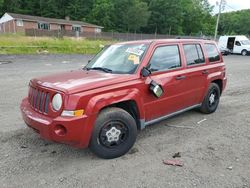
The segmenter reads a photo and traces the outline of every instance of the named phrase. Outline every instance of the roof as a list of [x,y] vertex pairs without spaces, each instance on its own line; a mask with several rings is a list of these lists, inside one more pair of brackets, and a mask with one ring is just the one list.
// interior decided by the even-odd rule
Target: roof
[[145,43],[170,43],[187,42],[195,42],[199,43],[200,42],[206,42],[211,43],[215,42],[213,40],[201,39],[203,38],[199,39],[196,38],[192,39],[183,39],[177,38],[175,39],[150,39],[142,40],[130,41],[120,42],[117,44],[131,44],[140,43],[138,44]]
[[104,27],[100,26],[84,22],[80,21],[67,20],[63,19],[59,19],[43,17],[35,16],[26,15],[13,13],[6,13],[15,19],[21,19],[27,21],[45,22],[52,23],[62,24],[69,25],[79,25],[83,26],[99,28],[103,28]]

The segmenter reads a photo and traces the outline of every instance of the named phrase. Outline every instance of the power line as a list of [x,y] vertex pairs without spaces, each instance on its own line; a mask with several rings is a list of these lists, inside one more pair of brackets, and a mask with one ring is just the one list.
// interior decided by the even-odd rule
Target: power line
[[224,5],[231,9],[237,11],[236,9],[231,6],[227,4]]

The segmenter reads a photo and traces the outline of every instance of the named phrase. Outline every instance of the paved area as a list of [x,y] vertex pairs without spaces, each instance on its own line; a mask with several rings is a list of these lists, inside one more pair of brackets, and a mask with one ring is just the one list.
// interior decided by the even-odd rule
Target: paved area
[[[130,153],[120,158],[111,160],[103,160],[98,158],[87,149],[75,149],[65,145],[48,142],[40,139],[38,135],[27,128],[21,118],[19,107],[22,98],[27,95],[27,84],[31,78],[56,72],[81,68],[92,57],[81,55],[69,55],[4,56],[0,55],[0,154],[0,188],[11,187],[97,187],[149,187],[191,187],[221,187],[250,188],[250,146],[250,57],[234,56],[224,57],[227,66],[228,86],[220,101],[220,105],[215,114],[205,115],[195,111],[188,112],[149,127],[139,133],[137,141]],[[180,152],[181,156],[180,160],[184,163],[183,167],[166,166],[161,161],[165,159],[171,159],[176,152]]]

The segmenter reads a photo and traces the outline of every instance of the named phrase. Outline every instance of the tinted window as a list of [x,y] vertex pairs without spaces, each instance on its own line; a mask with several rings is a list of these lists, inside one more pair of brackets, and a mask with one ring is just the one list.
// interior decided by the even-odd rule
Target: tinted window
[[181,67],[181,65],[179,53],[179,49],[177,45],[173,45],[169,46],[164,46],[156,48],[156,49],[150,61],[150,70],[153,71],[160,71],[164,70],[173,69],[179,67]]
[[240,46],[241,46],[240,42],[238,40],[237,42],[236,40],[235,45]]
[[211,62],[219,61],[220,59],[219,53],[216,46],[213,44],[205,44],[205,48],[207,52],[210,63]]
[[189,45],[184,45],[184,50],[186,58],[187,64],[187,65],[191,65],[203,63],[205,62],[204,56],[200,45],[198,44],[187,44]]

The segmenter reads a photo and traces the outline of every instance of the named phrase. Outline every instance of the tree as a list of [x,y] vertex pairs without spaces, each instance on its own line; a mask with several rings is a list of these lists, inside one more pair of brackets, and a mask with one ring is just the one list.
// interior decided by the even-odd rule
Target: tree
[[[0,14],[2,15],[6,12],[18,13],[39,16],[64,19],[67,15],[73,20],[80,20],[99,25],[104,26],[106,31],[131,32],[153,33],[179,35],[213,35],[215,27],[216,16],[212,16],[212,11],[213,7],[209,4],[208,0],[70,0],[72,1],[64,0],[0,0]],[[219,27],[219,34],[228,34],[233,33],[250,35],[249,19],[250,15],[250,10],[236,11],[238,12],[222,13],[221,20]]]
[[181,4],[182,4],[183,19],[183,23],[182,28],[183,26],[183,32],[188,35],[198,35],[203,34],[208,35],[212,35],[214,31],[215,21],[216,20],[211,17],[212,8],[209,4],[207,0],[182,0]]
[[4,13],[3,6],[4,0],[0,0],[0,15],[1,17]]
[[112,4],[113,2],[114,7],[113,20],[116,30],[117,31],[121,32],[128,31],[127,24],[127,19],[128,15],[127,14],[130,7],[134,5],[133,4],[134,0],[111,0]]
[[105,30],[109,30],[114,29],[114,25],[115,25],[113,21],[114,19],[113,20],[114,11],[114,7],[113,3],[109,0],[97,0],[95,3],[93,8],[89,16],[88,20],[92,21],[90,22],[95,24],[103,26]]
[[181,5],[179,0],[151,0],[149,3],[149,10],[151,13],[151,15],[149,19],[148,24],[143,30],[148,33],[154,33],[156,32],[162,34],[181,34],[182,32],[182,26],[181,28],[182,22],[182,18]]
[[220,35],[231,34],[246,35],[250,35],[250,26],[249,28],[250,22],[249,18],[250,16],[250,9],[246,10],[244,10],[226,13],[221,14],[221,18],[218,31]]
[[138,1],[140,0],[135,0],[134,5],[128,8],[127,16],[125,18],[127,23],[128,31],[131,30],[135,32],[142,27],[146,26],[149,18],[150,16],[150,12],[148,11],[148,7],[147,3],[143,2]]

